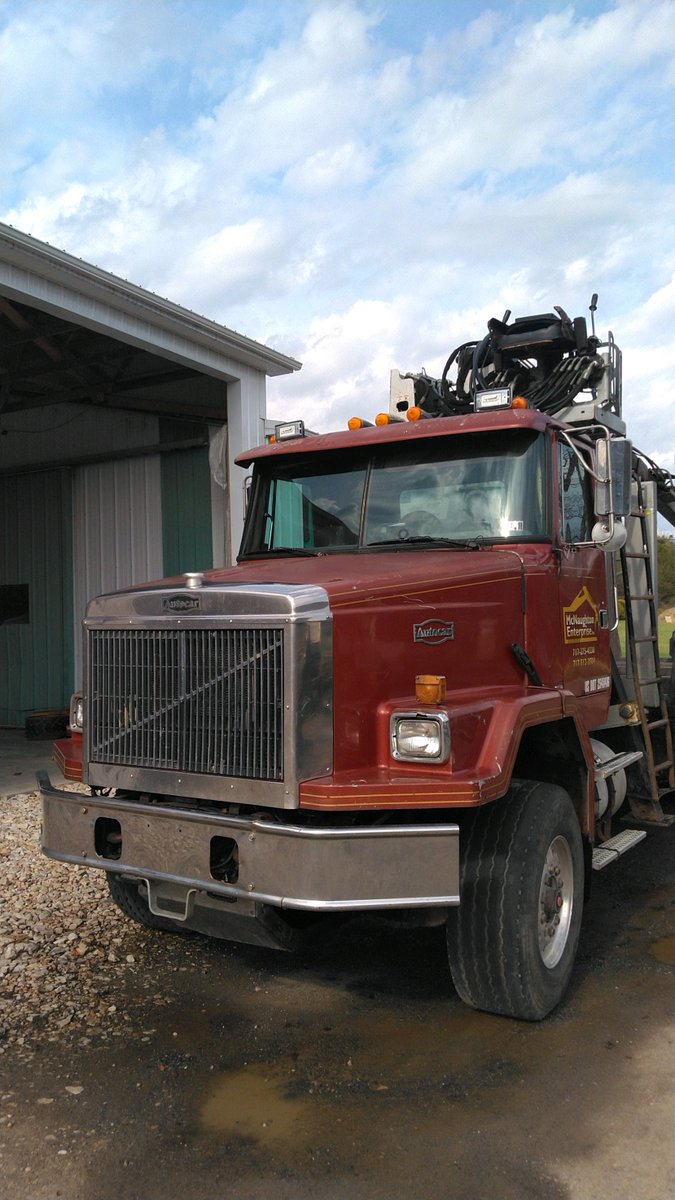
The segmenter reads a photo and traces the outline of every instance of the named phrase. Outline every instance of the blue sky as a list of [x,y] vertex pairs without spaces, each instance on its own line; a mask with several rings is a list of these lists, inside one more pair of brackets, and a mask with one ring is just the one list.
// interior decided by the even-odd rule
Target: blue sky
[[635,443],[673,471],[675,464],[673,222],[673,0],[571,0],[509,0],[0,0],[0,220],[302,360],[302,372],[268,383],[270,416],[303,417],[313,429],[338,429],[354,411],[370,417],[385,405],[390,367],[438,373],[455,344],[482,335],[488,316],[548,311],[557,303],[574,315],[584,313],[593,292],[599,292],[598,328],[611,328],[624,352],[625,411]]

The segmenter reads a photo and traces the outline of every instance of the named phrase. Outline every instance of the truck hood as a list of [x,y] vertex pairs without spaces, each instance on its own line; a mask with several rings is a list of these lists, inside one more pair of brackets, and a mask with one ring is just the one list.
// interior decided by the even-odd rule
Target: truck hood
[[[338,555],[290,558],[280,557],[247,561],[230,568],[208,570],[203,573],[204,586],[244,589],[249,585],[320,586],[326,591],[332,609],[405,598],[414,599],[448,585],[455,587],[520,578],[522,566],[520,555],[508,548],[484,550],[440,549],[434,551],[426,547],[417,551],[411,549],[382,553]],[[179,588],[186,585],[186,576],[178,576],[140,588]]]
[[[334,771],[363,771],[372,766],[378,735],[378,712],[392,702],[406,710],[415,704],[415,679],[421,674],[445,675],[449,706],[455,689],[478,688],[492,696],[495,687],[521,685],[523,673],[512,652],[513,643],[525,644],[524,589],[525,573],[522,555],[512,548],[473,550],[448,548],[430,549],[425,549],[248,561],[232,568],[205,572],[201,578],[178,577],[91,601],[86,620],[95,627],[99,620],[160,624],[168,613],[185,621],[233,617],[275,620],[275,614],[309,620],[332,618],[330,662],[318,664],[308,657],[304,687],[307,698],[323,696],[330,672],[334,734]],[[544,562],[545,546],[522,547],[528,558],[528,574]]]

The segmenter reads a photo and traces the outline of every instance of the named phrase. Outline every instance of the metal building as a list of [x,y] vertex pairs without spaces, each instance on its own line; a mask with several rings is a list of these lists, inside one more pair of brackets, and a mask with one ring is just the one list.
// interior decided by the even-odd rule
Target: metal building
[[264,439],[267,376],[289,373],[301,367],[295,360],[8,227],[0,224],[0,726],[22,726],[29,712],[63,707],[80,681],[80,621],[88,597],[146,580],[229,563],[238,545],[243,519],[243,474],[232,462],[238,452]]

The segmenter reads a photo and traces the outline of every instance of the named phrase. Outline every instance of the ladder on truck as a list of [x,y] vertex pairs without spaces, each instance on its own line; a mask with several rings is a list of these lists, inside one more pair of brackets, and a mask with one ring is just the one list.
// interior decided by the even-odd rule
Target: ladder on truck
[[[660,800],[664,792],[675,788],[675,765],[672,730],[659,652],[656,568],[656,509],[663,511],[664,498],[671,506],[673,498],[657,493],[657,482],[645,477],[644,463],[635,461],[631,511],[626,520],[628,539],[620,554],[624,589],[626,624],[626,659],[643,739],[647,795],[631,795],[630,802],[634,817],[645,823],[663,825],[672,823],[673,818],[663,813]],[[665,519],[673,519],[668,511]]]

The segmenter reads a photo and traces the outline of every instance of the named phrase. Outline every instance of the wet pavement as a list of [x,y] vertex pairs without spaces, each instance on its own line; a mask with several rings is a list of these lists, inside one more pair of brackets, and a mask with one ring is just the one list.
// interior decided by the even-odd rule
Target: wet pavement
[[112,1033],[37,1021],[24,1046],[8,1047],[0,1058],[0,1200],[304,1200],[409,1200],[669,1200],[675,1192],[673,1166],[675,829],[653,833],[620,863],[596,875],[572,987],[563,1005],[544,1024],[532,1025],[472,1012],[456,999],[447,971],[442,930],[396,930],[370,919],[343,929],[333,944],[295,958],[260,949],[152,933],[130,923],[117,954],[132,961],[123,986],[99,964],[100,987],[117,1022]]

